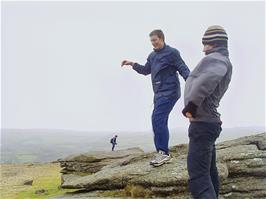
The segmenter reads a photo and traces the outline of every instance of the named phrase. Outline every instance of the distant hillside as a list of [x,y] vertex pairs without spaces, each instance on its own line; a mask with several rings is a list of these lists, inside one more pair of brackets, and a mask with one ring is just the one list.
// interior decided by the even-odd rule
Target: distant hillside
[[[49,162],[70,154],[75,154],[80,152],[95,151],[95,150],[102,151],[109,151],[111,147],[109,141],[114,133],[112,132],[95,132],[77,131],[65,130],[43,129],[2,129],[1,132],[2,136],[1,137],[1,163],[12,163],[35,162]],[[118,132],[118,142],[117,149],[124,149],[132,147],[139,147],[146,151],[150,151],[154,150],[153,137],[153,131],[148,132]],[[260,133],[265,131],[265,127],[239,127],[237,128],[224,128],[220,138],[216,141],[218,142],[243,136]],[[170,130],[170,146],[188,142],[187,133],[187,129],[183,128],[178,128]]]

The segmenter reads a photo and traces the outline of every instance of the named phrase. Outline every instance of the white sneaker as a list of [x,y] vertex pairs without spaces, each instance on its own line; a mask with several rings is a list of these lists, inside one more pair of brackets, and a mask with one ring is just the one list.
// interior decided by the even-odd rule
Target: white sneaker
[[169,153],[169,155],[166,155],[163,151],[159,151],[158,153],[153,160],[150,161],[150,165],[152,165],[156,167],[159,166],[163,165],[164,163],[168,163],[172,161],[172,157]]

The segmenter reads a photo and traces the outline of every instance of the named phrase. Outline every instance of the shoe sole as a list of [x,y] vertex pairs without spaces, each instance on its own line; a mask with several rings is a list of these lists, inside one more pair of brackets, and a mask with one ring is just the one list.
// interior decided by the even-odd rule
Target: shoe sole
[[174,158],[172,158],[168,160],[160,163],[152,163],[154,164],[150,163],[150,164],[155,167],[158,167],[164,164],[171,163],[173,159]]

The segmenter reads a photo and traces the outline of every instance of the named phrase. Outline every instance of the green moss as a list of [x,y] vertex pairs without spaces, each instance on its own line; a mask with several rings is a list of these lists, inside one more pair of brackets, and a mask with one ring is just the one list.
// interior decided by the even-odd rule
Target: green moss
[[[28,186],[28,188],[18,193],[16,198],[23,199],[36,199],[34,198],[43,199],[49,197],[61,195],[67,192],[71,192],[68,190],[62,189],[60,187],[61,181],[61,177],[59,173],[55,173],[52,171],[51,170],[48,176],[40,176],[34,179],[32,186]],[[43,189],[47,191],[45,192],[40,194],[36,194],[35,192],[40,189]],[[72,189],[71,191],[75,191],[77,190]]]
[[152,196],[152,192],[150,190],[138,185],[128,185],[123,189],[119,190],[105,191],[99,194],[99,196],[106,197],[124,197],[141,198],[150,198]]
[[102,192],[102,191],[98,193],[99,197],[126,197],[126,195],[123,189],[119,190],[110,190]]
[[[19,193],[18,194],[18,198],[28,199],[35,198],[40,198],[40,199],[52,196],[60,195],[66,192],[58,187],[60,182],[57,177],[42,177],[35,180],[34,181],[33,185],[27,189]],[[47,192],[39,194],[35,194],[35,191],[39,189],[43,189],[48,191]]]
[[125,189],[126,195],[134,198],[146,198],[151,197],[152,193],[150,190],[145,188],[141,186],[128,185]]

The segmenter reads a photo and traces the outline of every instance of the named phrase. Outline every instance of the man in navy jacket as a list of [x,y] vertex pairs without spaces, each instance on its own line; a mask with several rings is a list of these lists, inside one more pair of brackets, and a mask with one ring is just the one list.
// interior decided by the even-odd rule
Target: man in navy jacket
[[154,166],[159,166],[165,163],[170,161],[172,159],[169,153],[168,144],[169,140],[168,119],[170,113],[176,102],[180,97],[181,94],[178,73],[186,80],[189,75],[190,71],[189,69],[181,57],[179,52],[177,49],[173,48],[166,44],[163,32],[160,30],[155,30],[150,33],[150,39],[152,44],[154,48],[148,57],[145,65],[144,66],[132,61],[124,60],[121,65],[130,65],[134,70],[140,74],[147,75],[151,74],[151,77],[154,94],[154,109],[152,115],[152,125],[154,133],[154,142],[156,150],[158,153],[153,160],[150,161],[150,164]]
[[116,140],[118,136],[116,134],[115,136],[111,138],[110,142],[112,145],[112,151],[114,151],[115,147],[117,144]]

